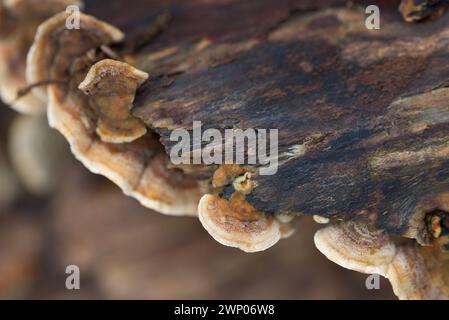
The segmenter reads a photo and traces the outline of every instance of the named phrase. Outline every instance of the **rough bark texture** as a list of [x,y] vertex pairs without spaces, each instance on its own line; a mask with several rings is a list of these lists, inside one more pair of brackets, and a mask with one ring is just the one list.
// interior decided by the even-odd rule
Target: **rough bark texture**
[[[445,66],[449,17],[421,24],[406,24],[397,11],[397,1],[381,7],[381,30],[366,30],[364,7],[354,6],[349,8],[337,1],[326,1],[332,8],[320,9],[322,2],[266,1],[248,1],[187,2],[169,2],[168,9],[173,13],[173,22],[163,34],[132,56],[132,62],[152,76],[137,96],[133,113],[159,134],[168,152],[172,146],[169,140],[170,129],[180,127],[191,128],[193,120],[201,121],[208,128],[278,128],[281,166],[275,176],[256,176],[257,186],[246,199],[262,212],[279,212],[313,214],[350,219],[362,217],[396,233],[404,233],[419,203],[449,189],[449,167],[446,159],[449,149],[446,138],[449,131],[446,87],[449,71]],[[131,26],[128,19],[104,18],[121,27],[130,35],[151,19],[136,6],[136,18]],[[168,8],[156,2],[146,3],[142,0],[142,6],[158,8],[153,12],[163,12]],[[305,148],[305,154],[292,155],[291,151],[300,146]],[[102,18],[101,12],[96,13],[92,4],[92,14]]]
[[[381,8],[381,30],[367,30],[364,0],[348,6],[345,1],[332,0],[308,1],[280,0],[161,1],[137,0],[131,5],[121,0],[109,1],[106,11],[102,0],[87,0],[85,11],[122,29],[127,36],[124,42],[113,48],[125,61],[150,74],[150,78],[137,93],[133,115],[143,120],[149,128],[159,134],[168,154],[172,146],[169,137],[172,128],[191,128],[193,121],[202,121],[203,128],[236,129],[258,128],[279,130],[279,172],[272,176],[255,176],[256,187],[245,199],[261,212],[330,216],[334,218],[369,220],[394,233],[403,234],[412,224],[423,223],[415,219],[419,208],[444,210],[435,198],[449,189],[449,168],[446,158],[449,152],[446,136],[449,130],[446,96],[449,71],[445,66],[449,28],[449,18],[446,14],[439,19],[417,24],[406,24],[397,9],[400,1],[378,1]],[[231,185],[225,194],[233,191]],[[206,171],[209,179],[212,171]]]
[[[197,193],[214,193],[203,197],[199,205],[200,221],[215,239],[203,217],[211,210],[220,232],[255,234],[251,222],[260,227],[262,221],[288,219],[283,215],[320,215],[318,220],[365,220],[391,232],[416,238],[420,244],[435,245],[400,257],[406,278],[428,297],[445,285],[446,270],[447,246],[449,200],[449,168],[446,159],[449,149],[446,137],[448,129],[448,71],[445,65],[449,35],[449,18],[444,13],[443,1],[403,1],[399,14],[397,1],[381,1],[381,30],[366,30],[364,1],[349,5],[344,1],[238,0],[161,0],[109,1],[107,8],[100,0],[87,0],[86,12],[121,28],[126,34],[125,41],[109,46],[87,41],[64,42],[69,33],[54,33],[49,41],[65,45],[43,69],[58,80],[65,74],[70,74],[70,85],[66,88],[77,108],[93,108],[77,88],[90,63],[103,58],[122,60],[150,74],[150,78],[138,91],[131,115],[123,108],[129,121],[137,120],[142,130],[132,138],[145,133],[154,138],[153,148],[144,144],[114,140],[113,148],[135,151],[140,155],[157,149],[165,160],[173,145],[168,136],[175,127],[191,129],[193,121],[202,121],[204,129],[279,129],[279,172],[271,176],[252,175],[235,168],[213,166],[193,167],[161,164],[161,176],[169,170],[184,169],[183,178],[176,182],[168,178],[174,186],[192,177],[213,182]],[[95,257],[96,247],[90,252],[79,251],[70,239],[60,247],[78,256],[90,268],[98,262],[102,271],[109,260]],[[103,285],[125,291],[117,277],[125,267],[135,270],[136,266],[118,263],[119,267],[106,268],[111,276],[106,275]],[[101,88],[102,98],[119,96],[123,87],[117,74]],[[38,236],[28,241],[38,244],[32,250],[12,249],[25,252],[26,265],[34,266],[37,255],[44,248]],[[365,238],[363,232],[353,252],[371,255],[375,247],[369,246],[364,252]],[[48,89],[53,112],[67,101],[54,99],[60,91]],[[135,169],[141,165],[156,170],[146,159],[127,163],[127,168]],[[223,206],[202,205],[204,199],[217,199],[217,195],[231,201],[218,199]],[[347,257],[329,254],[340,264],[350,268]],[[124,95],[127,109],[134,97],[134,87]],[[78,57],[86,70],[67,68]],[[101,100],[97,107],[117,106],[111,99]],[[115,238],[105,239],[99,246],[114,247]],[[58,221],[64,225],[74,217],[70,210],[68,216]],[[116,128],[111,124],[109,137],[116,138]],[[23,255],[4,257],[16,263]],[[10,283],[0,283],[0,289],[10,290]],[[88,17],[83,17],[84,31],[88,31]],[[140,182],[144,171],[137,170],[136,179]],[[319,241],[318,249],[326,249],[325,241]],[[350,232],[349,242],[360,237]],[[115,204],[117,197],[111,194],[110,204]],[[405,21],[427,21],[408,25]],[[336,239],[331,245],[341,250]],[[58,17],[57,22],[63,27],[64,20]],[[38,64],[44,59],[36,59],[31,65]],[[81,32],[88,40],[90,32]],[[420,275],[436,276],[431,280]],[[119,152],[109,157],[118,158]]]

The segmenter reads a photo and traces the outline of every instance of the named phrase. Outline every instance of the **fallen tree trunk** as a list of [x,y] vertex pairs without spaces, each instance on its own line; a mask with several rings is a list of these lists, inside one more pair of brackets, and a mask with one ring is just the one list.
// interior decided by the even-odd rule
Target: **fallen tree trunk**
[[262,212],[321,215],[333,218],[352,219],[364,218],[377,223],[378,227],[401,234],[409,230],[412,218],[423,204],[429,202],[438,207],[438,195],[449,189],[449,168],[446,158],[449,150],[446,138],[449,132],[446,84],[449,74],[444,62],[447,52],[448,16],[427,24],[406,25],[395,10],[382,9],[382,25],[380,30],[367,30],[364,25],[365,13],[359,8],[336,8],[297,14],[265,32],[263,36],[242,34],[229,41],[211,39],[211,44],[198,51],[185,44],[172,43],[176,52],[153,62],[154,52],[137,55],[135,65],[149,73],[163,76],[151,78],[137,94],[133,114],[161,135],[161,139],[169,154],[173,145],[169,138],[172,128],[192,128],[193,121],[201,121],[205,128],[222,128],[279,128],[279,169],[277,174],[255,177],[257,186],[247,197],[247,201]]
[[[109,25],[83,14],[81,31],[66,31],[64,13],[55,16],[40,26],[28,57],[28,84],[47,84],[46,90],[34,88],[33,93],[47,99],[50,124],[63,133],[75,154],[91,171],[105,175],[146,206],[170,214],[181,214],[184,209],[195,216],[197,205],[201,223],[217,241],[252,252],[263,250],[292,233],[289,224],[293,215],[320,215],[319,221],[350,221],[349,225],[333,226],[317,236],[317,246],[330,258],[346,267],[364,272],[377,271],[391,280],[400,297],[444,297],[448,295],[447,283],[437,280],[447,272],[446,255],[449,236],[448,209],[449,169],[446,159],[449,149],[446,137],[448,130],[447,78],[449,74],[444,62],[448,45],[449,16],[420,24],[405,24],[416,12],[405,6],[400,7],[403,18],[397,11],[398,2],[381,5],[381,29],[367,30],[365,8],[359,5],[347,6],[340,1],[168,1],[136,1],[134,7],[122,15],[126,2],[116,0],[106,11],[100,1],[86,1],[86,12],[113,24]],[[241,165],[173,164],[168,157],[177,145],[169,138],[174,129],[194,130],[194,121],[203,123],[203,129],[233,130],[278,129],[278,171],[272,175],[257,174],[261,163]],[[386,233],[415,238],[422,245],[434,245],[438,253],[421,251],[413,246],[396,246]],[[344,264],[329,243],[335,236],[354,253]],[[356,265],[359,253],[372,263],[379,254],[383,261],[374,266]],[[416,271],[405,284],[396,280],[410,270]],[[416,294],[408,290],[428,287],[433,289]],[[192,144],[189,157],[202,147]],[[384,272],[392,265],[399,265],[394,273]],[[419,18],[436,17],[426,11]],[[352,243],[353,238],[370,241]],[[422,4],[417,8],[431,8]]]

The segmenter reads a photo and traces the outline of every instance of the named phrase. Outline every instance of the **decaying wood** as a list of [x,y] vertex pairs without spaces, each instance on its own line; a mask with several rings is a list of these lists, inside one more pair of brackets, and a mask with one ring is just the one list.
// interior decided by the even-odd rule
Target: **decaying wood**
[[[256,176],[257,186],[246,199],[259,210],[270,213],[281,212],[374,221],[380,227],[401,235],[408,230],[410,220],[424,203],[432,202],[431,207],[439,207],[437,196],[449,188],[449,167],[446,160],[449,151],[446,137],[449,132],[446,82],[449,76],[444,60],[447,53],[447,34],[449,30],[449,16],[428,24],[406,25],[395,10],[382,9],[382,26],[380,30],[367,30],[363,22],[366,16],[360,8],[338,8],[314,11],[297,15],[271,29],[262,37],[255,35],[242,35],[231,40],[215,39],[203,50],[190,49],[190,55],[196,54],[191,64],[187,52],[173,64],[174,54],[157,60],[156,74],[176,74],[167,88],[163,79],[151,79],[137,95],[133,113],[160,134],[168,152],[173,144],[169,141],[170,129],[179,127],[191,128],[193,121],[200,121],[209,128],[279,128],[279,172],[272,176]],[[142,55],[136,59],[139,68],[154,75],[151,55]],[[186,46],[173,44],[178,52],[189,51]],[[304,152],[294,154],[299,145]]]
[[[69,141],[76,156],[92,171],[103,174],[118,184],[124,192],[138,199],[146,206],[170,214],[180,214],[187,202],[190,214],[195,214],[198,199],[203,196],[198,207],[200,221],[217,241],[249,251],[265,250],[291,231],[285,228],[291,216],[312,215],[332,224],[330,234],[341,234],[339,226],[334,229],[336,220],[361,221],[360,231],[375,224],[374,232],[404,235],[441,252],[447,251],[448,236],[446,214],[449,210],[449,145],[446,140],[449,130],[448,78],[449,70],[445,65],[449,41],[449,16],[444,16],[444,1],[403,1],[398,11],[398,2],[381,2],[381,29],[371,31],[365,26],[366,12],[362,1],[349,5],[342,1],[179,1],[139,1],[123,16],[126,1],[114,0],[106,10],[100,1],[86,1],[86,14],[81,16],[84,29],[68,32],[64,27],[65,13],[55,16],[41,25],[29,54],[27,70],[29,82],[67,81],[58,86],[35,87],[48,102],[49,123],[62,132]],[[277,129],[279,133],[279,169],[275,175],[257,174],[258,165],[235,166],[178,166],[168,163],[174,145],[169,136],[174,129],[183,128],[193,131],[194,121],[201,121],[204,129]],[[418,251],[401,258],[402,267],[426,270],[434,265],[439,270],[446,269],[446,255],[433,255],[436,263],[414,263],[426,255]],[[416,282],[418,290],[430,285],[431,291],[422,290],[423,298],[447,296],[446,287],[436,295],[432,281]],[[188,187],[176,182],[175,177],[188,182]],[[326,248],[326,232],[321,247]],[[426,23],[406,24],[418,20]]]

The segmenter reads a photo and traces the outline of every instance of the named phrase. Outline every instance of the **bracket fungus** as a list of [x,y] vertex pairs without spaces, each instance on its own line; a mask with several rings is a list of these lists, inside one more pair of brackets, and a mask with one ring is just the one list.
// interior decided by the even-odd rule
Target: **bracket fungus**
[[335,262],[345,268],[364,273],[377,274],[386,275],[389,265],[396,254],[396,246],[392,242],[386,232],[377,229],[367,224],[352,222],[341,222],[332,224],[316,232],[315,237],[315,244],[320,251],[329,259]]
[[206,195],[201,198],[198,209],[199,219],[203,226],[215,240],[224,245],[238,248],[246,252],[257,252],[265,250],[277,243],[280,239],[289,237],[294,231],[289,222],[290,219],[286,222],[272,215],[267,215],[258,211],[246,202],[242,194],[236,192],[227,200],[211,195]]
[[376,229],[372,226],[359,222],[341,222],[329,226],[318,231],[315,235],[315,243],[317,247],[327,258],[343,267],[363,273],[378,274],[388,278],[396,295],[401,299],[449,299],[449,254],[447,246],[448,239],[435,239],[430,246],[422,246],[412,241],[395,241],[383,230]]
[[[97,61],[104,57],[102,52],[94,52],[101,46],[120,41],[124,38],[121,31],[88,15],[80,14],[82,28],[78,30],[65,30],[66,13],[61,13],[44,22],[38,29],[34,43],[28,55],[27,75],[30,84],[48,79],[60,81],[62,83],[48,85],[46,91],[41,88],[34,88],[40,96],[48,96],[48,116],[50,125],[62,133],[69,142],[73,153],[81,161],[94,173],[102,174],[117,184],[124,192],[140,201],[143,205],[164,213],[176,215],[195,215],[199,198],[197,182],[185,177],[180,171],[167,169],[167,157],[163,154],[155,135],[145,130],[140,121],[128,116],[136,89],[146,79],[147,75],[123,63],[110,60]],[[114,109],[107,110],[107,105],[111,102]],[[115,86],[110,82],[114,79]],[[78,87],[85,91],[86,96]]]
[[246,195],[250,194],[255,186],[252,179],[253,175],[250,171],[239,165],[221,165],[214,171],[211,182],[214,190],[222,193],[229,187],[232,193],[228,200],[217,195],[207,194],[202,197],[198,206],[198,213],[200,222],[203,226],[215,240],[224,245],[238,248],[246,252],[257,252],[265,250],[271,247],[281,239],[291,236],[295,230],[292,225],[293,216],[279,214],[275,215],[266,214],[256,209],[246,201]]
[[[292,233],[291,217],[306,215],[328,225],[314,237],[318,248],[333,261],[360,272],[379,273],[389,278],[399,298],[438,298],[447,297],[446,216],[440,213],[427,216],[433,210],[447,211],[444,194],[449,190],[449,148],[448,69],[445,62],[448,53],[449,16],[443,15],[438,19],[403,27],[406,22],[428,18],[439,1],[419,1],[419,16],[410,1],[404,0],[400,8],[403,18],[397,13],[397,3],[387,3],[382,9],[382,28],[373,32],[362,23],[366,17],[363,8],[357,5],[347,6],[341,1],[282,1],[270,0],[213,2],[172,0],[173,24],[167,27],[167,21],[150,30],[152,42],[138,41],[138,48],[130,45],[155,20],[152,9],[161,11],[161,3],[137,0],[133,13],[119,19],[111,8],[104,9],[102,16],[108,23],[81,13],[81,29],[68,30],[65,26],[66,13],[57,14],[40,25],[28,55],[26,72],[28,84],[47,83],[32,90],[33,96],[47,103],[48,123],[64,135],[76,157],[92,172],[104,175],[145,206],[163,213],[197,215],[205,229],[219,242],[249,252],[264,250]],[[169,157],[175,146],[170,134],[176,129],[194,130],[195,120],[217,130],[278,129],[278,153],[265,156],[279,164],[275,175],[254,174],[262,167],[261,163],[247,165],[171,163]],[[98,10],[99,4],[86,0],[87,12]],[[115,9],[128,7],[125,0],[117,2]],[[407,240],[401,243],[391,240],[393,235]],[[229,20],[238,21],[238,25],[230,27]],[[156,30],[166,30],[155,39]],[[114,26],[124,27],[125,33]]]
[[133,117],[130,113],[136,90],[148,78],[148,74],[137,69],[127,64],[109,59],[105,59],[92,66],[83,82],[77,87],[91,98],[91,105],[97,116],[96,131],[102,141],[112,143],[124,143],[131,142],[145,135],[147,131],[145,126],[141,120]]
[[25,73],[26,57],[29,49],[33,41],[36,30],[40,23],[57,13],[65,10],[70,5],[75,5],[81,8],[83,3],[78,0],[0,0],[0,96],[4,102],[21,113],[36,114],[45,112],[46,104],[32,94],[27,94],[21,97],[18,96],[20,91],[27,87],[27,83]]

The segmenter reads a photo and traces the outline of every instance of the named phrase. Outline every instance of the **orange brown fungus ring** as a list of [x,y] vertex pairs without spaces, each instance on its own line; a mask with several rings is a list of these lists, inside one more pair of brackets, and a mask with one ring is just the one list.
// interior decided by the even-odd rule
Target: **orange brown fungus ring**
[[221,198],[218,196],[208,194],[202,197],[198,208],[199,218],[203,226],[215,240],[224,245],[238,248],[246,252],[256,252],[265,250],[276,244],[279,240],[290,236],[294,231],[290,224],[291,219],[286,219],[281,215],[271,215],[263,213],[252,206],[245,198],[256,187],[255,182],[251,179],[253,174],[246,169],[238,165],[222,165],[214,172],[212,184],[215,188],[219,188],[232,185],[234,191],[229,200]]
[[[33,88],[33,93],[48,100],[47,113],[50,125],[59,131],[69,143],[72,152],[91,172],[105,176],[119,186],[124,193],[136,199],[145,207],[170,215],[196,215],[200,194],[196,181],[174,170],[169,170],[166,165],[168,158],[156,136],[146,130],[139,122],[129,117],[129,113],[137,87],[147,78],[147,74],[121,62],[109,60],[97,62],[102,58],[93,54],[100,46],[113,44],[123,40],[124,34],[116,28],[91,16],[80,13],[81,30],[66,30],[65,25],[67,13],[60,13],[47,20],[39,27],[33,44],[28,55],[27,74],[29,83],[35,83],[50,79],[66,81],[66,85],[51,85]],[[78,89],[80,82],[88,95]],[[113,104],[114,110],[108,109],[107,103]],[[108,84],[114,92],[106,92]]]
[[430,246],[421,246],[413,241],[397,243],[385,232],[361,222],[342,222],[329,225],[315,233],[315,245],[328,259],[345,268],[363,273],[378,274],[387,278],[392,285],[394,293],[401,299],[449,299],[449,253],[442,250],[446,243],[440,239],[435,239]]
[[34,36],[39,25],[54,14],[64,11],[69,5],[75,5],[81,9],[83,6],[83,2],[79,0],[0,0],[0,96],[4,102],[20,113],[33,114],[41,114],[45,112],[46,102],[31,93],[19,97],[19,92],[28,86],[25,73],[26,60],[27,54],[33,42]]
[[102,141],[112,143],[125,143],[133,141],[144,135],[147,131],[146,127],[142,121],[133,117],[130,113],[136,90],[148,77],[148,74],[129,65],[115,60],[105,59],[92,66],[85,79],[79,86],[80,90],[90,97],[90,104],[92,108],[98,116],[96,133],[100,136]]
[[199,219],[203,226],[215,240],[224,245],[238,248],[246,252],[256,252],[265,250],[277,243],[282,237],[280,222],[273,217],[261,213],[256,210],[244,200],[244,196],[238,193],[234,193],[229,200],[222,199],[216,196],[210,195],[206,195],[201,198],[199,205]]

